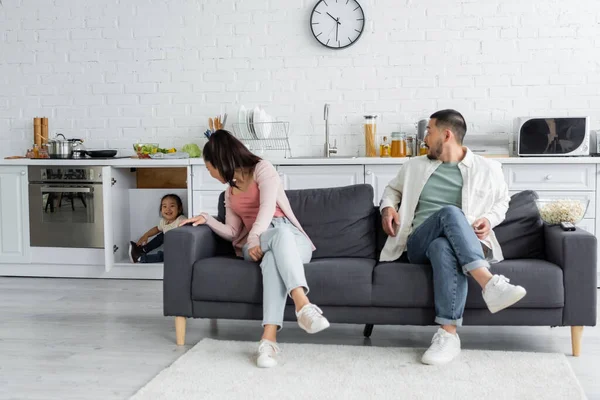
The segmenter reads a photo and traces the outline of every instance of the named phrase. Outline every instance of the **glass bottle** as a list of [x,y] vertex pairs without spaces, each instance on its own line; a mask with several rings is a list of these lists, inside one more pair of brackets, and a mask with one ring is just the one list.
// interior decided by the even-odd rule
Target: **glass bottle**
[[364,118],[365,131],[365,135],[366,157],[377,157],[376,138],[376,129],[377,115],[365,115]]
[[421,141],[419,149],[419,155],[426,155],[428,151],[428,148],[424,141]]
[[380,145],[380,157],[390,157],[390,144],[389,144],[387,136],[384,136],[382,141]]

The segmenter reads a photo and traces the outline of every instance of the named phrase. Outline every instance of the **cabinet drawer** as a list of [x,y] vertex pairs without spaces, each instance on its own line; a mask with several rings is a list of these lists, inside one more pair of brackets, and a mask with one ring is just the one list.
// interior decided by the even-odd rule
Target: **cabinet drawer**
[[192,168],[192,190],[196,191],[200,190],[205,191],[210,191],[214,190],[217,191],[222,191],[226,189],[226,185],[221,183],[215,179],[211,177],[205,166],[198,165],[194,165]]
[[595,175],[596,169],[595,165],[569,164],[519,164],[517,165],[505,165],[503,167],[509,190],[588,190],[592,191],[595,190]]
[[194,217],[203,212],[205,212],[215,217],[218,213],[218,203],[219,197],[222,191],[193,191],[193,197],[192,195],[193,204],[192,208]]
[[[589,204],[585,214],[583,218],[595,218],[595,214],[596,204],[595,192],[573,191],[548,191],[536,190],[537,193],[540,199],[555,200],[562,200],[566,199],[573,200],[580,200],[582,201],[589,200]],[[520,192],[520,189],[515,191],[509,191],[509,195],[513,195]]]
[[582,219],[576,226],[594,235],[595,235],[595,219]]

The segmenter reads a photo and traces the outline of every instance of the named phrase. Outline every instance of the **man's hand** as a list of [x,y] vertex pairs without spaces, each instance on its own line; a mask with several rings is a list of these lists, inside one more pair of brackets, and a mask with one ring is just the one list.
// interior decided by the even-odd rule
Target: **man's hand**
[[147,243],[148,239],[149,238],[144,235],[138,240],[137,245],[139,246],[143,246]]
[[399,214],[394,207],[385,207],[382,213],[382,224],[383,228],[387,235],[395,237],[398,228],[400,224]]
[[256,262],[260,261],[262,259],[263,255],[263,253],[260,247],[261,246],[255,246],[255,247],[248,249],[248,253],[252,259],[253,260]]
[[180,227],[191,223],[193,225],[191,226],[196,226],[201,225],[206,223],[206,219],[204,216],[200,215],[189,219],[187,219],[185,220],[179,224]]
[[473,223],[473,227],[476,234],[479,239],[482,240],[486,238],[489,234],[491,230],[491,225],[488,219],[486,218],[480,218]]

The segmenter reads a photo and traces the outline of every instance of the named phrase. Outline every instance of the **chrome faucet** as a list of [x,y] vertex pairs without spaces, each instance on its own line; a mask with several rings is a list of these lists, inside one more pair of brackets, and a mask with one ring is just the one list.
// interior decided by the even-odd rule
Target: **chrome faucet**
[[335,139],[334,143],[333,147],[330,146],[329,129],[329,122],[328,118],[329,114],[329,104],[325,104],[324,110],[325,130],[325,140],[324,149],[325,157],[329,158],[332,154],[337,154],[337,142]]

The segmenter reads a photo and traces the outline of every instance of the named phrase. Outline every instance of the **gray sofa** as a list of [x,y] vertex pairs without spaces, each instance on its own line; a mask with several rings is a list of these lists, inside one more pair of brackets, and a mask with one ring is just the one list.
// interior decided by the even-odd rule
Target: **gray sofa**
[[[370,335],[374,325],[432,325],[434,320],[431,266],[411,264],[405,261],[378,263],[378,256],[386,238],[381,226],[378,209],[373,206],[373,188],[368,185],[354,185],[340,188],[287,191],[294,212],[317,248],[310,263],[305,266],[311,301],[320,306],[329,320],[334,323],[365,324],[365,337]],[[494,229],[503,249],[505,260],[493,266],[492,272],[504,275],[527,289],[528,295],[515,306],[491,315],[482,299],[480,287],[470,278],[464,320],[465,325],[572,326],[573,355],[578,355],[583,326],[594,326],[596,322],[596,237],[582,230],[567,233],[559,227],[545,225],[540,219],[535,202],[536,192],[526,191],[513,196],[504,222]],[[187,226],[170,231],[165,237],[164,284],[164,316],[175,316],[177,341],[180,345],[184,343],[186,318],[262,320],[262,279],[259,265],[234,257],[231,244],[217,237],[207,226],[193,227]],[[286,320],[296,320],[290,299],[284,315]],[[222,195],[218,218],[224,219]]]

